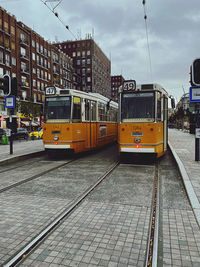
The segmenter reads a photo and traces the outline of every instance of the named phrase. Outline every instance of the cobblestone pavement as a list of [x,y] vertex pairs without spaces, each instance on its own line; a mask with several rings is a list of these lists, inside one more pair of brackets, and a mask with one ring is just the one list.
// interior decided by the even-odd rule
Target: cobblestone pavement
[[154,166],[135,166],[122,164],[94,191],[89,196],[60,226],[39,247],[20,265],[25,266],[54,266],[144,266],[148,236],[152,194],[155,171]]
[[163,159],[159,169],[160,177],[161,200],[160,203],[160,226],[162,231],[162,235],[160,245],[160,250],[163,252],[159,256],[159,260],[160,266],[172,266],[195,267],[200,266],[200,231],[198,225],[191,207],[187,198],[181,176],[178,171],[175,163],[169,158],[169,154],[167,154],[164,159]]
[[36,179],[1,193],[0,220],[0,264],[6,261],[14,253],[21,248],[36,235],[56,217],[69,203],[82,193],[97,180],[102,173],[104,171],[111,166],[116,158],[116,147],[110,147],[104,150],[102,150],[84,157],[70,164]]
[[0,162],[3,160],[9,159],[26,154],[34,153],[35,152],[44,151],[43,142],[43,140],[27,140],[29,141],[22,140],[18,140],[13,142],[13,154],[10,154],[10,145],[0,145]]
[[173,129],[169,129],[169,140],[171,144],[175,150],[183,164],[189,177],[196,195],[200,203],[200,161],[195,161],[195,136],[191,134],[179,130]]

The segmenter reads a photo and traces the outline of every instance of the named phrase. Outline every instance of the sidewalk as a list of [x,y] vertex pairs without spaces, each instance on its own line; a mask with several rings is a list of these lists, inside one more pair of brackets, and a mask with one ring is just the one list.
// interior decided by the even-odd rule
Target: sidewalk
[[10,154],[10,145],[4,145],[0,144],[0,164],[16,160],[20,157],[25,157],[29,155],[30,154],[36,153],[44,151],[43,142],[43,140],[31,140],[27,141],[23,140],[16,140],[18,141],[13,141],[13,154]]
[[168,139],[170,147],[178,165],[188,196],[196,217],[199,227],[200,225],[200,161],[195,161],[195,135],[190,134],[176,129],[169,129],[168,133],[169,133]]

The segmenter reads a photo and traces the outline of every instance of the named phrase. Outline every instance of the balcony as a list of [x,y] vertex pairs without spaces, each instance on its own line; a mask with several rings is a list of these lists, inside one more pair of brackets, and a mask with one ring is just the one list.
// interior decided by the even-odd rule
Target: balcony
[[30,75],[29,70],[27,69],[21,69],[21,73],[22,73]]
[[25,81],[27,82],[24,81],[22,82],[21,83],[21,87],[28,88],[30,88],[29,83],[30,82]]
[[20,57],[22,59],[29,61],[29,57],[26,55],[21,54]]
[[20,44],[25,46],[29,46],[28,41],[24,39],[20,39]]

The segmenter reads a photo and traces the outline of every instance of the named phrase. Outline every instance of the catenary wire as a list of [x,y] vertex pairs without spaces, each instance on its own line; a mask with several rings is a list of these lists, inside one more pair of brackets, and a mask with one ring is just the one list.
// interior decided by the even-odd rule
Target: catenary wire
[[55,8],[60,4],[62,0],[53,8],[51,10],[51,6],[50,8],[47,4],[48,1],[43,0],[39,0],[46,5],[49,10],[53,13],[64,26],[73,36],[75,39],[76,40],[77,40],[76,36],[74,34],[69,28],[69,26],[64,23],[60,18],[57,12],[55,12]]
[[146,10],[145,3],[146,5],[146,0],[143,0],[142,5],[143,3],[144,13],[145,27],[146,33],[147,47],[148,51],[149,61],[150,72],[152,83],[153,81],[152,67],[151,58],[150,48],[149,41],[148,32],[147,19]]

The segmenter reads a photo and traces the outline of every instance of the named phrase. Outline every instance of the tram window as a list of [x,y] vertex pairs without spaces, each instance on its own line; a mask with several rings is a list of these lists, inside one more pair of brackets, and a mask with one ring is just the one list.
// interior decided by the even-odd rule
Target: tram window
[[73,100],[73,120],[80,121],[81,121],[81,99],[78,97],[74,97]]
[[161,121],[161,93],[158,92],[157,95],[157,121]]
[[105,121],[106,119],[105,105],[102,103],[98,103],[98,115],[99,121]]
[[46,108],[47,120],[50,119],[70,119],[71,107],[71,102],[70,97],[55,97],[51,98],[47,98],[46,101]]
[[96,102],[95,101],[91,101],[91,119],[92,121],[96,121]]
[[90,100],[87,100],[86,98],[85,103],[85,120],[88,121],[90,120],[90,116],[89,118],[90,112]]
[[138,120],[150,121],[154,121],[154,94],[153,92],[150,92],[146,93],[122,94],[122,103],[121,107],[122,115],[122,121],[128,121],[134,119]]

